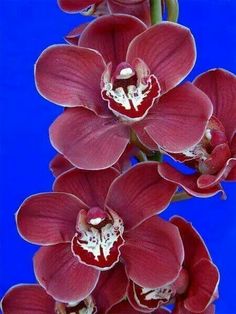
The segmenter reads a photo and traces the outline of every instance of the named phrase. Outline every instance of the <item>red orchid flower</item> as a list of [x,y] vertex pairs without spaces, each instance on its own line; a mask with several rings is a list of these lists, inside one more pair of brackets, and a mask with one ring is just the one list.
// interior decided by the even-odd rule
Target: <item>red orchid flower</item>
[[159,173],[166,179],[181,185],[189,193],[198,196],[213,194],[221,190],[219,183],[223,180],[236,181],[236,89],[236,76],[228,71],[221,69],[213,69],[199,76],[193,83],[204,92],[211,99],[213,106],[213,114],[207,126],[204,136],[200,142],[188,150],[184,152],[184,157],[182,154],[182,159],[189,165],[195,168],[197,172],[191,175],[185,176],[169,165],[164,164],[159,166]]
[[3,314],[26,314],[30,313],[59,314],[73,314],[77,313],[92,314],[98,313],[103,314],[107,313],[111,307],[121,301],[125,297],[128,283],[128,281],[123,264],[119,263],[111,270],[101,273],[97,286],[92,295],[90,295],[85,299],[81,301],[68,303],[63,303],[56,301],[49,295],[46,292],[40,285],[18,285],[13,287],[7,292],[2,301],[2,306]]
[[202,239],[192,225],[180,217],[173,217],[170,222],[177,226],[180,232],[184,247],[185,252],[185,256],[183,264],[183,268],[179,276],[175,282],[155,289],[148,288],[144,288],[130,281],[128,291],[128,297],[130,302],[135,309],[145,312],[150,313],[161,306],[166,304],[175,303],[174,307],[173,314],[214,313],[214,306],[209,305],[218,297],[217,293],[217,289],[219,281],[219,274],[217,268],[213,263],[206,247]]
[[99,0],[58,0],[59,7],[63,10],[70,13],[77,13],[79,12],[85,15],[93,15],[98,16],[111,13],[119,13],[126,14],[134,16],[138,18],[148,25],[152,24],[151,23],[150,16],[150,4],[149,0],[107,0],[103,1]]
[[119,176],[119,172],[113,168],[93,172],[76,169],[72,169],[59,176],[54,183],[54,192],[35,195],[28,198],[19,209],[17,216],[18,229],[23,238],[29,241],[43,246],[36,254],[34,258],[34,269],[39,283],[56,299],[62,302],[71,302],[84,299],[94,290],[101,272],[111,269],[120,261],[125,265],[128,276],[136,283],[144,286],[155,287],[172,281],[177,277],[181,267],[183,256],[182,243],[177,228],[170,223],[153,216],[162,211],[167,206],[176,190],[176,185],[164,180],[159,176],[153,176],[157,166],[156,162],[141,163]]
[[195,61],[195,50],[194,41],[191,34],[187,28],[170,22],[165,22],[147,29],[143,23],[134,17],[123,15],[115,15],[102,17],[89,24],[80,37],[79,47],[63,45],[55,45],[45,50],[37,61],[35,74],[37,87],[40,93],[48,99],[67,108],[56,120],[50,128],[50,136],[53,146],[74,165],[79,168],[93,170],[106,168],[116,163],[130,142],[131,131],[136,133],[139,140],[150,149],[155,149],[159,146],[172,153],[178,153],[196,144],[202,137],[208,120],[212,113],[211,103],[207,96],[192,84],[188,83],[175,87],[190,71]]

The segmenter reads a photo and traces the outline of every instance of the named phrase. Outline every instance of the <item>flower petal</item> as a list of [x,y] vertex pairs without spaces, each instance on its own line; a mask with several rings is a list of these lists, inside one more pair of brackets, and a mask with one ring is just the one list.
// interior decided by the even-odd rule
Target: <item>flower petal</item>
[[213,69],[200,75],[194,82],[194,84],[208,95],[212,102],[214,110],[214,113],[221,122],[225,128],[229,141],[236,130],[236,77],[234,74],[227,71],[223,69]]
[[2,309],[4,314],[30,314],[34,313],[43,314],[50,314],[54,313],[55,307],[55,302],[51,296],[47,295],[45,291],[41,286],[37,285],[21,284],[22,285],[17,285],[9,289],[5,295],[2,301]]
[[79,42],[80,46],[94,49],[100,52],[107,63],[112,62],[114,68],[120,63],[126,61],[126,54],[128,46],[132,39],[144,31],[146,28],[145,24],[136,18],[131,16],[119,14],[117,15],[103,16],[91,23],[89,25],[83,32],[80,37]]
[[119,303],[112,307],[110,311],[106,314],[141,314],[141,312],[137,311],[131,306],[127,300],[123,300],[123,301]]
[[152,74],[156,76],[161,86],[161,92],[162,94],[174,87],[184,79],[191,70],[195,62],[196,55],[195,50],[195,44],[194,39],[189,29],[177,24],[169,22],[165,22],[153,26],[137,37],[131,42],[127,54],[127,60],[130,64],[135,58],[141,58],[148,66]]
[[42,194],[37,194],[30,197],[25,200],[20,207],[16,215],[16,218],[18,230],[22,237],[28,241],[37,244],[44,245],[60,243],[71,241],[72,237],[74,236],[77,216],[81,208],[83,208],[83,203],[78,199],[75,196],[64,193],[40,193]]
[[171,224],[158,217],[152,217],[137,227],[125,233],[125,243],[121,250],[121,255],[125,262],[127,273],[130,279],[140,286],[144,287],[155,288],[163,286],[168,284],[176,279],[181,269],[181,267],[184,257],[183,247],[180,235],[177,228],[173,228]]
[[185,308],[192,312],[197,313],[201,313],[206,310],[210,303],[216,299],[216,293],[219,281],[219,273],[217,268],[212,262],[207,259],[203,259],[198,262],[200,263],[195,264],[191,272],[191,282],[187,294],[185,301],[184,299],[184,304]]
[[[193,312],[192,311],[188,311],[184,306],[184,302],[182,301],[178,301],[175,306],[174,310],[173,310],[172,314],[193,314]],[[205,311],[201,312],[201,314],[215,314],[215,307],[212,303]]]
[[203,240],[197,231],[193,228],[192,224],[188,222],[183,218],[178,216],[175,216],[170,219],[170,222],[177,226],[179,230],[183,242],[185,254],[184,268],[185,266],[188,270],[190,269],[197,263],[202,259],[206,259],[211,260],[211,258],[207,248]]
[[107,197],[106,204],[107,207],[113,209],[122,218],[126,231],[143,222],[143,221],[165,209],[168,205],[172,197],[176,190],[176,185],[169,182],[161,178],[157,172],[157,162],[144,162],[146,163],[141,163],[132,168],[116,179],[111,186]]
[[67,12],[74,13],[76,13],[84,9],[90,5],[95,4],[101,2],[101,0],[58,0],[58,4],[61,9]]
[[116,163],[124,151],[129,141],[129,127],[120,123],[113,118],[107,117],[102,117],[97,115],[93,112],[84,108],[72,108],[67,110],[57,118],[50,128],[50,136],[53,146],[60,152],[74,165],[81,169],[96,170],[107,168]]
[[138,135],[143,132],[143,128],[154,141],[166,151],[174,153],[179,153],[197,144],[202,137],[206,127],[206,125],[212,113],[212,106],[209,98],[192,84],[190,83],[185,83],[185,84],[177,87],[161,97],[158,103],[153,106],[146,118],[132,126],[134,128]]
[[111,269],[107,271],[101,272],[101,274],[97,285],[93,292],[93,295],[96,301],[96,305],[101,313],[107,313],[111,307],[121,301],[125,297],[128,284],[128,279],[123,264],[118,263]]
[[61,154],[57,154],[51,161],[49,165],[49,167],[55,177],[56,177],[69,170],[75,167],[62,155]]
[[45,98],[57,104],[67,107],[75,107],[80,106],[87,107],[97,112],[101,112],[105,110],[101,105],[102,101],[101,96],[100,83],[102,74],[105,68],[105,65],[102,57],[98,52],[88,49],[74,46],[64,45],[55,45],[46,49],[41,55],[36,63],[35,72],[35,77],[37,89]]
[[208,197],[213,196],[218,193],[221,192],[223,193],[222,187],[220,185],[216,185],[208,188],[199,188],[197,182],[197,181],[199,177],[199,173],[189,175],[181,173],[176,169],[170,165],[166,163],[162,163],[158,165],[158,171],[161,176],[165,179],[181,186],[185,191],[191,195],[198,197]]
[[96,285],[99,277],[100,272],[93,268],[80,263],[76,257],[72,253],[70,244],[60,244],[52,246],[43,247],[34,255],[34,268],[37,279],[42,286],[46,289],[47,293],[53,296],[57,300],[61,302],[77,302],[84,299],[92,292]]
[[108,169],[95,171],[88,171],[76,169],[71,170],[58,177],[54,184],[54,190],[57,192],[64,192],[72,194],[76,196],[85,204],[85,208],[89,208],[99,206],[102,210],[104,207],[104,203],[110,186],[114,180],[119,174],[117,170],[113,168]]
[[114,13],[119,13],[131,15],[136,17],[143,21],[146,25],[150,26],[151,22],[150,15],[150,5],[149,0],[108,0],[108,4],[111,12]]

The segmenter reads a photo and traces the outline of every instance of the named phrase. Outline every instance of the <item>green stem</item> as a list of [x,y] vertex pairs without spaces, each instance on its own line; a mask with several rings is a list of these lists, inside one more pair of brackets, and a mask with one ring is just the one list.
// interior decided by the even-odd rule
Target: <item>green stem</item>
[[167,16],[168,21],[176,22],[178,21],[179,13],[179,7],[178,0],[165,0],[168,13],[168,18]]
[[173,197],[171,201],[172,202],[180,201],[185,200],[191,199],[192,197],[192,196],[185,192],[177,192]]
[[162,5],[161,0],[150,0],[151,13],[151,17],[152,25],[157,24],[161,22],[162,22]]

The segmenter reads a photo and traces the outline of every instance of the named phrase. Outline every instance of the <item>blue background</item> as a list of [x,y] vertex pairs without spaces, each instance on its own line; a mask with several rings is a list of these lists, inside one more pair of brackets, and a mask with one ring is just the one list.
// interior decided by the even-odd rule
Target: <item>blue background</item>
[[[48,128],[51,123],[60,112],[60,108],[44,100],[37,92],[34,85],[33,68],[34,63],[43,49],[52,44],[63,42],[63,36],[80,23],[89,19],[78,15],[69,15],[60,11],[55,0],[0,0],[0,96],[0,140],[1,144],[0,153],[0,283],[0,297],[12,285],[24,282],[35,282],[32,267],[32,256],[37,247],[27,243],[18,236],[15,225],[14,214],[23,200],[31,194],[50,190],[53,178],[48,168],[48,163],[54,155],[54,151],[50,145],[48,137]],[[177,213],[189,219],[203,236],[208,246],[214,261],[218,266],[221,272],[220,295],[216,310],[216,314],[236,314],[236,291],[235,287],[236,273],[236,192],[236,184],[224,184],[228,197],[227,201],[222,201],[219,196],[208,199],[194,199],[172,205],[165,213],[165,218]],[[196,39],[198,55],[197,63],[189,78],[193,79],[196,75],[213,67],[223,67],[236,73],[236,59],[235,55],[236,45],[236,0],[180,0],[180,23],[190,27]]]

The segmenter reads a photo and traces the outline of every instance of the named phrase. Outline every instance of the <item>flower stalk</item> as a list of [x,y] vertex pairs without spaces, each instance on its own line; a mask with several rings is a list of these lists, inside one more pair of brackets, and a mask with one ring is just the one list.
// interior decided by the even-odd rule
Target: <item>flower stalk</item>
[[180,201],[187,200],[192,198],[193,197],[184,191],[182,192],[177,192],[173,197],[171,201],[171,202],[175,202]]
[[151,15],[151,19],[152,25],[157,24],[161,22],[162,22],[162,5],[161,0],[152,0],[150,1]]
[[167,16],[167,20],[172,22],[176,22],[178,21],[179,13],[179,5],[178,0],[166,0],[165,3],[166,1],[167,13],[168,11]]

